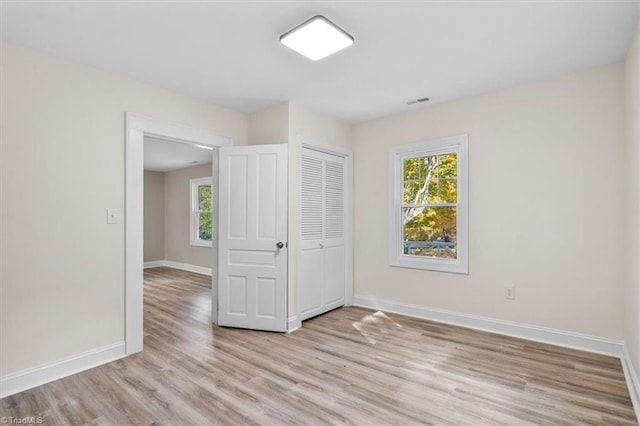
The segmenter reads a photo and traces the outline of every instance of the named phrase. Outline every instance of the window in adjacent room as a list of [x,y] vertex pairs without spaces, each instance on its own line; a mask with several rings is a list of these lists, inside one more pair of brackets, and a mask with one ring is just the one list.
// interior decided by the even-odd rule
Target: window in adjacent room
[[391,150],[390,161],[391,208],[390,217],[390,264],[394,266],[468,274],[468,205],[467,136],[463,135],[399,147]]
[[190,241],[191,245],[208,247],[212,246],[212,177],[205,177],[190,180],[191,193],[190,202],[191,207],[190,224]]

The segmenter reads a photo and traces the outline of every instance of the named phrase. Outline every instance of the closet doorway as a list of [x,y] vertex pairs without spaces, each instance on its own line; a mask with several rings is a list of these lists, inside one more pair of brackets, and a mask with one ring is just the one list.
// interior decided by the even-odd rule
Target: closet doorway
[[352,228],[351,224],[352,212],[352,155],[350,151],[333,147],[325,147],[303,143],[300,150],[300,195],[298,249],[298,277],[297,281],[298,309],[300,320],[304,320],[352,303],[353,284],[352,279]]

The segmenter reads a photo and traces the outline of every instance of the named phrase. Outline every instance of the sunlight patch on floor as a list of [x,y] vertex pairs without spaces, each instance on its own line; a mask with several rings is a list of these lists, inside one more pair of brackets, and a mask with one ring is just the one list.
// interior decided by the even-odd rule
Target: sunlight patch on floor
[[367,315],[360,320],[353,323],[352,326],[365,337],[370,344],[375,344],[380,340],[384,339],[386,334],[387,335],[395,330],[402,328],[402,326],[390,318],[383,312],[378,311],[373,314]]

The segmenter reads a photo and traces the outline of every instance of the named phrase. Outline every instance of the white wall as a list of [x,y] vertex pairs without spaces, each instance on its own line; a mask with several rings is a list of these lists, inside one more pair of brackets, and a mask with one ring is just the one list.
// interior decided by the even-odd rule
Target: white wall
[[[623,178],[625,157],[624,138],[624,67],[621,63],[542,81],[486,95],[431,107],[355,126],[355,295],[446,310],[618,339],[622,338],[622,280],[626,259],[624,254],[625,224]],[[463,133],[469,134],[470,194],[470,263],[469,276],[389,267],[387,255],[388,209],[388,156],[390,147]],[[516,301],[504,300],[503,289],[507,285],[516,285]]]
[[635,35],[630,46],[626,60],[626,111],[628,151],[627,156],[628,160],[627,164],[629,189],[628,198],[629,202],[627,206],[629,227],[627,233],[629,240],[627,263],[629,274],[626,281],[624,301],[625,301],[624,336],[636,373],[640,375],[640,273],[639,269],[640,259],[640,105],[640,20]]
[[165,204],[165,174],[161,172],[148,171],[144,171],[144,262],[165,260],[165,249],[164,245],[165,233]]
[[212,164],[206,164],[167,172],[165,176],[164,208],[165,212],[164,233],[165,260],[208,268],[212,268],[212,248],[208,247],[194,246],[190,245],[190,178],[212,177]]
[[2,43],[0,51],[1,74],[0,127],[0,319],[0,377],[124,340],[124,223],[106,225],[106,208],[124,209],[124,118],[127,111],[205,129],[232,138],[239,144],[247,144],[248,117],[205,102],[7,43]]

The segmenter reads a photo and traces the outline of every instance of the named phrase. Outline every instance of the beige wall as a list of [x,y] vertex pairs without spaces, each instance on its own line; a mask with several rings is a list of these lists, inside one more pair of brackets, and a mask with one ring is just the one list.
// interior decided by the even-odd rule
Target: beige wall
[[144,171],[144,262],[164,260],[209,268],[212,268],[212,249],[208,247],[194,246],[190,245],[190,179],[212,176],[212,164],[207,164],[163,173]]
[[629,203],[627,207],[629,225],[628,232],[629,242],[627,262],[629,275],[626,281],[624,302],[625,300],[624,336],[636,373],[640,375],[640,273],[639,269],[640,257],[640,141],[640,20],[626,58],[626,108],[628,152],[628,161]]
[[351,149],[352,145],[352,126],[339,120],[317,112],[296,102],[289,102],[289,140],[297,142],[292,145],[298,145],[301,139],[319,144],[336,146],[344,148]]
[[165,260],[210,268],[212,267],[212,251],[211,247],[191,246],[190,241],[190,178],[212,177],[212,164],[198,166],[172,171],[165,173],[165,182],[164,205],[165,213],[164,234]]
[[202,101],[3,42],[0,51],[1,74],[0,159],[0,251],[2,255],[0,273],[0,376],[35,367],[124,340],[124,223],[106,225],[106,208],[124,209],[124,152],[125,112],[132,112],[208,130],[232,138],[239,144],[247,144],[248,117]]
[[248,131],[249,137],[249,144],[253,145],[270,144],[283,144],[288,143],[289,131],[289,102],[285,102],[266,109],[249,115],[249,127]]
[[165,174],[161,172],[145,171],[144,174],[144,262],[164,260],[165,217],[164,213],[165,209],[164,178]]
[[[622,243],[625,239],[623,173],[624,153],[624,67],[619,63],[597,69],[555,78],[477,97],[432,107],[355,126],[355,295],[465,313],[617,339],[622,338],[622,283],[625,260]],[[470,212],[470,263],[469,276],[389,267],[387,254],[388,214],[388,159],[390,147],[463,133],[469,134]],[[504,300],[503,289],[507,285],[516,285],[516,300]]]

